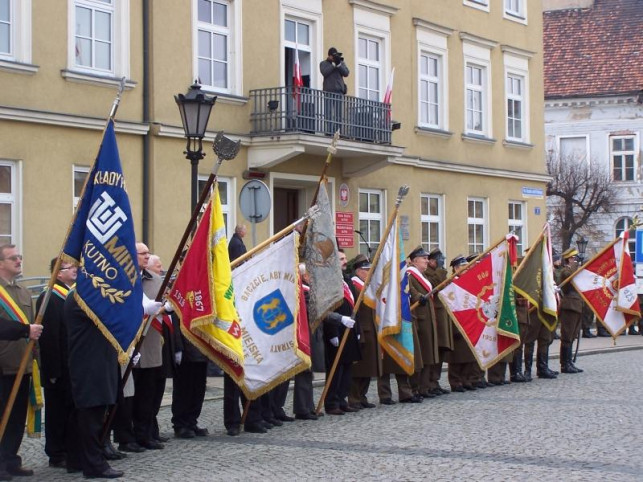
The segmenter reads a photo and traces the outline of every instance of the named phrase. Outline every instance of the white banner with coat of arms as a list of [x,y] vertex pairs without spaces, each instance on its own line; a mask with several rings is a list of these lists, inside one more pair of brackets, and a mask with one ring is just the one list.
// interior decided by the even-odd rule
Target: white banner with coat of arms
[[240,317],[244,355],[244,379],[241,388],[248,399],[254,399],[298,373],[310,367],[310,357],[298,349],[297,332],[300,291],[299,287],[298,252],[299,233],[293,232],[233,270],[233,280],[236,307]]

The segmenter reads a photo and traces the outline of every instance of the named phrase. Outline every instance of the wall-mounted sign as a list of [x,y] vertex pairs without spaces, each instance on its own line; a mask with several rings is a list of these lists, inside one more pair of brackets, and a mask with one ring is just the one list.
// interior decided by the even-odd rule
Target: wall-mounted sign
[[354,248],[354,214],[351,212],[342,212],[336,211],[336,236],[339,248]]
[[348,185],[344,183],[342,183],[339,187],[339,203],[340,207],[345,208],[348,206],[350,198],[350,191]]
[[410,239],[409,224],[409,216],[407,215],[400,215],[400,227],[402,238],[402,239],[406,241]]
[[523,198],[530,198],[543,199],[544,197],[544,192],[542,188],[528,187],[523,186],[525,187],[522,187],[522,194]]
[[539,206],[535,206],[537,207],[534,207],[534,214],[536,215],[540,215],[541,213],[541,208]]

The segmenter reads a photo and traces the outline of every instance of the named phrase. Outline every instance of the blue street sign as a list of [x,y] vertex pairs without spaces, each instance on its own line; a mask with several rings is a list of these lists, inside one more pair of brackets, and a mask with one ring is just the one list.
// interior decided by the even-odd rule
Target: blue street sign
[[638,265],[638,263],[643,263],[643,230],[637,228],[636,233],[636,248],[635,261]]

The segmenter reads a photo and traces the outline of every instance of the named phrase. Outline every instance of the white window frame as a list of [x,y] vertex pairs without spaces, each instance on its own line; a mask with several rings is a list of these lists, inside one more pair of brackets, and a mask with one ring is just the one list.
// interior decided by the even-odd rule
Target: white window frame
[[527,23],[527,9],[526,0],[504,0],[503,17],[509,20],[526,25]]
[[[226,238],[230,239],[234,233],[234,230],[236,226],[236,178],[232,177],[227,177],[217,176],[217,180],[219,184],[226,184],[227,188],[227,193],[228,195],[225,203],[221,200],[222,213],[227,216],[226,231]],[[200,175],[199,174],[197,184],[200,196],[200,186],[207,181],[209,176]]]
[[[488,89],[488,85],[486,81],[486,67],[472,62],[467,62],[465,69],[465,129],[467,133],[483,136],[487,137],[486,114],[488,107],[488,103],[486,99],[486,92]],[[471,72],[471,77],[479,73],[480,83],[469,81],[469,72]],[[480,129],[475,128],[475,118],[480,115]],[[479,96],[479,106],[475,101]]]
[[[373,253],[376,252],[379,245],[380,239],[370,239],[370,221],[376,221],[380,223],[380,237],[386,227],[385,216],[385,191],[380,189],[372,189],[360,188],[358,191],[358,226],[362,232],[362,236],[365,238]],[[364,212],[360,210],[359,211],[361,202],[360,198],[363,193],[369,196],[369,203],[366,204],[370,207],[370,196],[375,195],[379,195],[379,206],[380,212],[378,213]],[[358,243],[358,252],[368,255],[367,245],[366,245],[360,236]],[[363,230],[361,228],[361,221],[365,221],[369,223],[369,229]]]
[[[638,181],[639,177],[639,168],[638,155],[639,151],[638,142],[638,136],[634,134],[628,134],[624,135],[610,135],[608,139],[610,160],[610,177],[613,182],[622,183],[630,183]],[[614,178],[614,159],[615,155],[623,157],[630,154],[633,158],[633,179],[622,179],[618,180]],[[615,151],[613,147],[613,141],[617,139],[633,139],[633,146],[632,150]],[[621,171],[625,172],[624,167]]]
[[10,243],[15,245],[21,250],[22,210],[22,193],[21,188],[22,170],[22,166],[20,162],[5,160],[0,160],[0,166],[7,166],[11,168],[11,194],[0,193],[0,204],[9,204],[11,207],[11,239]]
[[[507,207],[512,210],[508,214],[508,227],[509,231],[516,231],[516,227],[520,229],[520,233],[518,241],[516,245],[519,256],[520,255],[524,254],[525,244],[527,237],[526,203],[522,201],[512,201],[510,200]],[[515,213],[515,209],[511,209],[514,206],[520,206],[521,218],[512,217],[512,213]]]
[[[492,119],[492,102],[491,49],[497,44],[483,39],[475,38],[469,34],[461,33],[460,36],[463,40],[464,68],[463,73],[464,77],[464,121],[463,125],[465,134],[480,136],[491,139],[493,130]],[[467,128],[467,118],[469,107],[467,99],[469,89],[476,90],[475,84],[468,84],[467,79],[467,67],[474,67],[482,69],[482,84],[479,89],[482,93],[482,130],[475,130]]]
[[32,0],[9,0],[10,16],[10,52],[0,53],[0,69],[20,73],[34,73],[39,69],[35,66],[31,65],[32,59]]
[[559,158],[563,155],[561,148],[561,142],[565,139],[570,139],[585,138],[585,162],[590,162],[590,148],[589,135],[584,134],[580,134],[576,135],[568,134],[570,135],[560,135],[556,137],[556,145],[557,151]]
[[[361,33],[358,35],[357,54],[357,79],[356,96],[362,98],[377,101],[381,101],[383,97],[385,88],[383,88],[383,69],[382,65],[383,53],[383,39],[374,36]],[[361,78],[360,67],[365,67],[368,71],[374,68],[377,72],[376,78],[377,80],[377,89],[373,88],[369,83],[366,87],[366,97],[362,96]],[[367,53],[369,50],[368,46],[371,42],[377,45],[379,58],[376,60],[359,56],[359,43],[363,40],[367,42]],[[372,99],[370,93],[377,93]],[[366,79],[370,79],[369,75]]]
[[192,20],[194,25],[192,38],[193,48],[193,78],[199,78],[199,51],[198,34],[201,29],[210,32],[227,35],[227,86],[223,88],[202,83],[202,90],[210,92],[239,96],[243,95],[243,83],[242,68],[243,62],[242,51],[242,0],[216,0],[216,3],[227,4],[228,20],[228,27],[224,29],[220,27],[200,22],[198,18],[198,0],[192,0]]
[[[414,19],[416,30],[418,54],[418,85],[417,112],[418,126],[446,131],[449,129],[449,119],[448,114],[449,110],[448,99],[449,101],[448,37],[452,34],[453,30],[440,26],[429,23],[419,19]],[[422,57],[425,56],[433,56],[438,59],[438,77],[433,79],[438,85],[438,121],[435,125],[429,122],[422,122],[422,104],[421,97],[423,76],[421,72]]]
[[78,193],[78,197],[76,194],[75,189],[75,177],[76,173],[83,173],[87,175],[89,174],[91,168],[89,166],[79,165],[74,165],[72,168],[72,213],[74,212],[80,200],[80,196],[82,192]]
[[[95,7],[105,11],[105,3],[94,0],[68,0],[68,51],[67,70],[63,71],[63,77],[72,81],[76,81],[112,85],[119,82],[122,76],[129,80],[130,74],[130,0],[114,0],[111,8],[112,14],[111,33],[112,31],[111,70],[104,70],[76,64],[76,44],[75,40],[76,32],[75,28],[76,22],[76,6]],[[107,80],[107,82],[99,80],[102,78]],[[133,87],[130,81],[128,87]]]
[[466,6],[474,8],[482,11],[489,12],[490,10],[489,0],[463,0],[463,4]]
[[[281,51],[282,53],[286,47],[295,48],[295,44],[285,40],[285,21],[290,20],[302,23],[306,23],[309,25],[310,45],[307,47],[298,46],[300,51],[310,51],[310,88],[321,88],[322,82],[322,77],[318,67],[320,60],[326,58],[325,51],[322,56],[319,52],[323,47],[322,24],[322,0],[281,0],[281,38],[283,43]],[[284,64],[285,60],[283,55],[279,57],[282,64],[280,70],[282,77],[286,69]],[[282,85],[286,85],[286,79],[282,79]]]
[[[506,138],[511,141],[525,142],[525,125],[525,99],[524,95],[525,91],[525,78],[512,72],[508,72],[505,77],[506,127]],[[512,109],[509,108],[511,103],[514,107],[519,104],[518,115],[511,118],[509,113]],[[516,124],[520,123],[520,135],[516,135]],[[519,93],[514,92],[514,87],[517,83]],[[513,125],[513,135],[511,128]]]
[[[468,254],[480,253],[485,250],[488,244],[488,203],[486,198],[474,197],[467,197],[467,238]],[[469,217],[469,202],[480,203],[482,208],[482,217]],[[475,239],[472,241],[469,237],[469,226],[482,226],[482,240]],[[482,246],[479,246],[481,242]]]
[[359,48],[359,37],[365,37],[379,41],[380,52],[379,67],[379,97],[377,101],[383,101],[383,97],[386,89],[386,80],[390,74],[391,68],[390,48],[391,42],[391,37],[390,16],[395,12],[391,8],[375,2],[363,2],[355,0],[350,2],[354,5],[353,12],[355,57],[353,64],[355,67],[354,83],[355,95],[359,97],[359,62],[358,54]]
[[[421,196],[420,207],[421,243],[425,250],[429,251],[436,247],[440,248],[445,245],[444,240],[445,223],[444,222],[444,200],[442,195],[436,194],[422,193]],[[430,242],[430,236],[425,241],[423,234],[425,224],[428,224],[428,230],[430,234],[432,224],[437,225],[438,234],[437,235],[437,242],[435,245]],[[430,212],[426,214],[422,214],[422,202],[425,198],[427,201],[427,205],[430,209],[430,200],[436,200],[438,213],[434,216]]]
[[[505,107],[504,111],[505,119],[505,137],[508,141],[528,144],[531,140],[530,119],[531,113],[530,88],[529,61],[534,53],[518,49],[504,45],[502,47],[503,52],[505,87]],[[508,105],[510,99],[521,100],[522,132],[522,137],[509,136],[509,128]],[[521,79],[522,91],[520,96],[510,94],[509,90],[508,81],[510,77]]]
[[[418,69],[419,69],[418,76],[419,83],[418,88],[418,125],[436,129],[442,129],[444,105],[444,97],[443,92],[444,88],[443,77],[443,60],[441,55],[425,50],[420,53]],[[427,58],[427,66],[435,62],[436,72],[434,76],[429,73],[422,73],[423,58]],[[431,103],[430,94],[433,86],[435,86],[436,98],[435,103]],[[436,122],[431,122],[431,114],[433,110],[435,112]],[[423,120],[423,115],[425,111],[427,120]],[[423,95],[426,95],[426,100],[422,100]],[[423,85],[427,86],[426,90]]]

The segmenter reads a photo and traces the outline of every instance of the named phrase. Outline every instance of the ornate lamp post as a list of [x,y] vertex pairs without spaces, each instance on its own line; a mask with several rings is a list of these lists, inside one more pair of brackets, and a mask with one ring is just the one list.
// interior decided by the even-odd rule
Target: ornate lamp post
[[198,199],[198,166],[199,162],[205,155],[202,149],[202,140],[205,134],[210,114],[216,100],[216,96],[207,95],[200,91],[201,86],[195,82],[189,89],[186,95],[182,94],[175,95],[175,99],[180,111],[183,126],[187,143],[185,154],[191,165],[191,201],[192,211],[195,207]]
[[585,260],[585,255],[588,243],[588,241],[585,237],[581,235],[576,241],[577,247],[579,253],[578,257],[580,258],[581,265]]

